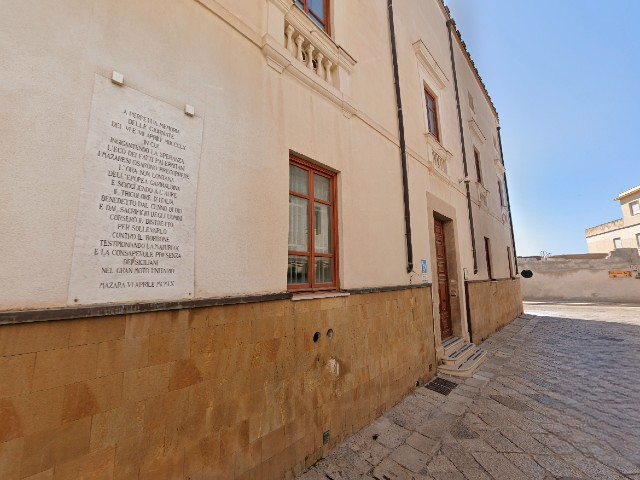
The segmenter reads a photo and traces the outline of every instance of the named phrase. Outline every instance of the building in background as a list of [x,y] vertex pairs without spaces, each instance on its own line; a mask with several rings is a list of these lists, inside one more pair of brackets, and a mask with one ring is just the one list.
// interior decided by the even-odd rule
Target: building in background
[[607,253],[613,250],[623,248],[635,248],[640,249],[640,184],[619,194],[614,200],[620,202],[623,218],[612,221],[598,226],[587,228],[585,234],[589,253]]
[[5,2],[0,27],[3,55],[0,88],[4,110],[1,189],[0,358],[0,479],[15,479],[51,473],[57,478],[78,478],[100,474],[105,478],[278,478],[300,471],[439,371],[469,375],[484,357],[473,345],[516,317],[522,310],[497,112],[446,9],[440,1],[403,0],[391,11],[385,3],[295,0],[182,0],[169,2],[108,0],[88,2],[62,0],[53,8],[44,2]]

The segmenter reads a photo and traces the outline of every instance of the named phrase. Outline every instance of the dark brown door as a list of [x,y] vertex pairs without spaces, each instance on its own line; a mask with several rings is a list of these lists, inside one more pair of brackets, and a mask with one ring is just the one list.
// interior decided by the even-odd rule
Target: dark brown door
[[443,222],[434,219],[435,242],[436,250],[436,258],[439,298],[439,306],[441,333],[441,338],[444,339],[452,335],[450,299],[449,293],[445,243],[444,228]]

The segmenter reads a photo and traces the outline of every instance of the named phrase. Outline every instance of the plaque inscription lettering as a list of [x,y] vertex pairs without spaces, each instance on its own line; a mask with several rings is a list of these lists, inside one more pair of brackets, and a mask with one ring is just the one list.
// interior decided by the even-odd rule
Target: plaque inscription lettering
[[194,240],[196,193],[202,134],[202,119],[185,115],[179,109],[127,87],[117,87],[107,79],[96,75],[89,127],[68,300],[73,304],[166,300],[192,298],[194,290]]

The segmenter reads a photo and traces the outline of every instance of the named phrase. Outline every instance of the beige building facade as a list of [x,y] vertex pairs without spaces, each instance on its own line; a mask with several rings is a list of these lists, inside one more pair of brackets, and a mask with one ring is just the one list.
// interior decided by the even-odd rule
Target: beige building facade
[[444,5],[438,0],[367,4],[337,0],[181,1],[60,1],[54,8],[35,0],[4,5],[0,28],[3,51],[0,92],[4,109],[1,191],[2,211],[0,306],[0,479],[22,479],[38,474],[61,478],[282,478],[296,474],[445,367],[451,337],[479,342],[522,312],[498,114]]
[[607,253],[613,250],[623,248],[633,248],[640,249],[640,185],[620,193],[613,201],[619,201],[623,217],[619,219],[600,225],[593,227],[587,228],[585,234],[589,253]]

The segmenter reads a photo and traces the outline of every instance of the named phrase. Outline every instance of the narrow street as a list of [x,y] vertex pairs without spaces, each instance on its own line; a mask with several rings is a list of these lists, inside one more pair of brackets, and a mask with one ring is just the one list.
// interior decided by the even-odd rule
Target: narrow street
[[447,396],[421,386],[387,413],[353,436],[300,476],[300,480],[375,478],[380,480],[413,479],[579,479],[640,479],[640,306],[573,304],[525,303],[525,314],[480,345],[489,352],[487,360],[474,376],[468,379],[446,378],[458,383]]

